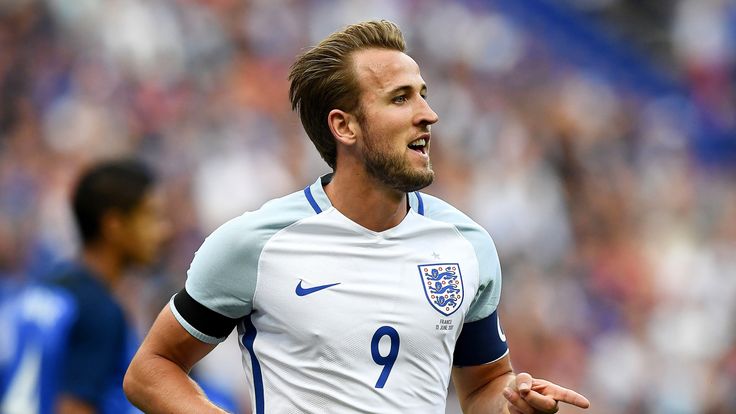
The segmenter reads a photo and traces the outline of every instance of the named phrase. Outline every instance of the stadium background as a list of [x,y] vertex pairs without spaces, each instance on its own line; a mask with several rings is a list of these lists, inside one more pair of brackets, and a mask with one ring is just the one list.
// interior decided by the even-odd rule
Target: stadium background
[[[74,253],[76,243],[66,199],[79,169],[101,158],[134,153],[146,159],[160,171],[176,231],[166,254],[154,270],[142,270],[125,281],[120,293],[143,333],[159,309],[183,283],[190,258],[205,236],[222,222],[271,198],[303,187],[326,170],[288,105],[287,68],[298,51],[347,23],[370,18],[388,18],[399,23],[429,85],[430,103],[441,118],[434,130],[432,157],[438,179],[427,191],[451,201],[488,229],[498,246],[504,277],[501,311],[515,367],[579,390],[591,399],[595,413],[736,413],[736,184],[736,2],[728,0],[637,1],[633,0],[364,1],[118,0],[0,0],[0,281],[18,283],[41,276],[54,261]],[[239,352],[224,347],[201,364],[199,372],[234,392],[243,393]],[[447,412],[458,412],[451,393]]]

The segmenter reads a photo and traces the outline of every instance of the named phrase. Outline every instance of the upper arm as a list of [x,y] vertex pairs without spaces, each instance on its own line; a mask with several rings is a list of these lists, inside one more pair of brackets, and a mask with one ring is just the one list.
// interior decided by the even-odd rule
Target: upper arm
[[497,312],[494,312],[490,315],[477,321],[464,323],[463,327],[455,346],[453,360],[454,366],[472,366],[486,364],[500,359],[504,356],[508,354],[508,346],[505,335],[502,330]]
[[194,365],[211,351],[216,345],[203,342],[193,336],[183,328],[174,316],[168,304],[160,313],[135,356],[134,361],[140,363],[151,358],[162,358],[175,363],[185,372],[189,372]]
[[[262,224],[258,219],[259,215],[248,213],[224,224],[207,237],[196,253],[187,272],[185,287],[187,293],[195,302],[216,313],[230,319],[238,319],[250,313],[257,279],[257,266],[263,243],[269,234],[262,229]],[[186,325],[193,322],[180,316],[187,310],[181,308],[180,303],[174,302],[175,315],[191,334],[205,342],[215,343],[223,341],[230,332],[219,332],[215,336]]]
[[224,224],[207,237],[196,253],[188,271],[185,288],[176,294],[160,314],[140,349],[173,360],[187,372],[195,363],[226,338],[241,318],[251,312],[257,276],[257,264],[263,244],[270,234],[260,214],[248,213]]
[[177,294],[171,303],[175,318],[193,336],[204,342],[211,343],[218,343],[223,341],[241,319],[252,312],[258,274],[258,265],[260,256],[265,244],[284,225],[275,219],[275,213],[258,211],[251,213],[247,213],[228,222],[213,232],[204,242],[196,253],[188,271],[184,290]]
[[481,227],[474,223],[464,223],[456,226],[463,236],[473,245],[478,263],[479,279],[479,288],[476,294],[466,317],[466,322],[472,322],[480,320],[487,317],[496,311],[500,300],[502,281],[501,269],[499,257],[494,243],[490,235]]
[[456,228],[473,247],[478,263],[478,270],[479,286],[465,318],[463,326],[454,351],[454,364],[460,366],[469,366],[485,364],[499,359],[509,351],[500,323],[497,312],[501,290],[501,272],[499,258],[493,241],[488,233],[479,226],[468,219],[456,224]]
[[[463,213],[442,200],[423,193],[411,206],[419,211],[424,211],[424,215],[433,220],[451,224],[472,247],[477,261],[479,281],[479,286],[465,318],[465,322],[473,322],[487,317],[495,311],[499,303],[501,291],[501,267],[495,244],[487,231],[481,226]],[[410,197],[410,203],[415,199]]]

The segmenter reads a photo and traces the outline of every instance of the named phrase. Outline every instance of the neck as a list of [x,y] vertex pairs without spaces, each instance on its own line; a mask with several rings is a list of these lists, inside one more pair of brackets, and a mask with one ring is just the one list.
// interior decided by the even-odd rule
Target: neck
[[330,183],[325,187],[325,191],[333,206],[344,215],[353,221],[368,229],[378,232],[395,227],[403,220],[407,213],[406,204],[406,194],[387,187],[362,170],[341,170],[337,168]]
[[123,258],[112,249],[102,244],[93,244],[84,247],[81,256],[82,262],[91,270],[94,275],[110,288],[114,288],[122,277],[123,263]]

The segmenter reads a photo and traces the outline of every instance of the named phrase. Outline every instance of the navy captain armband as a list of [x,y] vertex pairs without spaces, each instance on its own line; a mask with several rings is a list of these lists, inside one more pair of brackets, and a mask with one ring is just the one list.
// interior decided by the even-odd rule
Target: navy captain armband
[[500,326],[497,311],[495,311],[487,317],[477,321],[465,323],[456,344],[454,355],[453,365],[458,366],[471,366],[480,365],[496,361],[508,353],[508,346],[506,342],[506,338]]
[[185,289],[183,289],[176,294],[173,300],[174,305],[177,311],[181,316],[185,320],[194,328],[204,334],[216,338],[223,338],[229,335],[240,320],[227,317],[212,310],[201,304],[191,297]]

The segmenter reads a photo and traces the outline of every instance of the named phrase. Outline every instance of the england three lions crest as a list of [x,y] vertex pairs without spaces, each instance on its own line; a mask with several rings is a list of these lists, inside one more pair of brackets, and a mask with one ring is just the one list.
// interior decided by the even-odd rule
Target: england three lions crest
[[429,302],[437,311],[446,316],[450,315],[458,309],[462,303],[464,294],[464,289],[459,263],[440,263],[438,264],[422,264],[418,266],[421,280],[427,298]]

